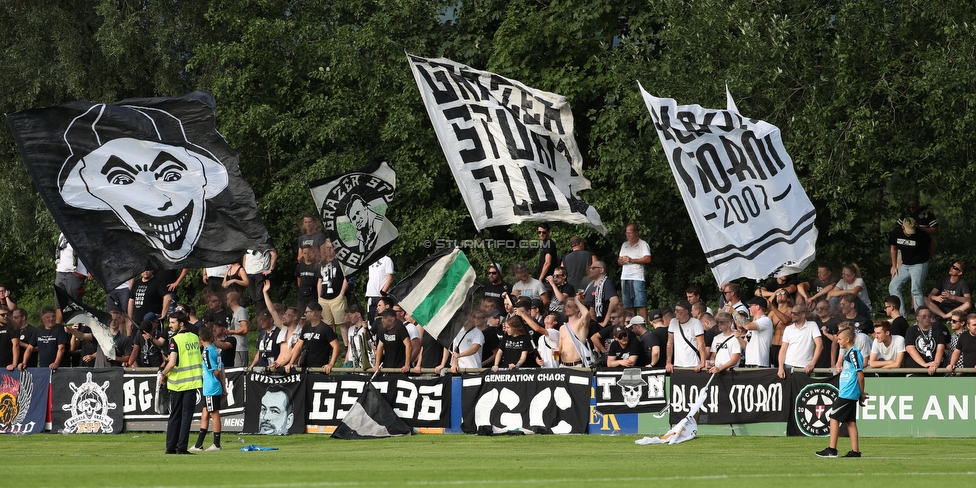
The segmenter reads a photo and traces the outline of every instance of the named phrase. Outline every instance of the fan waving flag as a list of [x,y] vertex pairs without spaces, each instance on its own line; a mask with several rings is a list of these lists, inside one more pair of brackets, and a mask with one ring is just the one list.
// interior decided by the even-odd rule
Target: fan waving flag
[[475,286],[476,275],[465,254],[458,249],[445,248],[429,257],[387,293],[405,310],[430,334],[441,344],[450,349],[453,339],[466,320]]
[[385,162],[376,160],[356,171],[332,176],[309,183],[313,198],[320,213],[326,233],[330,238],[344,276],[350,276],[365,268],[386,254],[399,235],[396,226],[388,220],[387,213],[394,196],[396,185],[395,171]]
[[116,356],[115,343],[109,325],[112,319],[109,314],[92,308],[77,301],[59,287],[54,286],[56,303],[62,314],[62,324],[69,324],[83,323],[89,327],[101,350],[108,359],[115,360]]
[[147,269],[175,269],[217,266],[237,261],[249,249],[266,249],[267,230],[258,215],[253,192],[240,173],[237,154],[215,128],[215,101],[209,93],[198,91],[181,97],[130,99],[111,105],[77,101],[60,106],[22,111],[7,116],[22,156],[41,196],[64,235],[103,288],[109,290]]
[[591,188],[591,184],[582,174],[582,157],[574,137],[574,122],[568,101],[563,96],[531,88],[493,73],[477,70],[447,59],[427,59],[407,54],[408,60],[442,148],[477,229],[530,221],[556,221],[589,225],[603,234],[607,232],[597,211],[577,196],[577,192]]
[[705,109],[698,105],[677,106],[675,100],[652,97],[640,85],[640,90],[654,123],[689,214],[717,283],[722,284],[741,277],[763,279],[774,273],[778,276],[800,272],[816,257],[817,230],[814,225],[816,211],[800,184],[777,127],[767,122],[740,116],[729,93],[726,110]]
[[331,437],[349,440],[379,438],[408,435],[412,433],[411,427],[398,417],[390,404],[382,395],[371,382],[367,382],[357,402],[349,411],[334,431]]

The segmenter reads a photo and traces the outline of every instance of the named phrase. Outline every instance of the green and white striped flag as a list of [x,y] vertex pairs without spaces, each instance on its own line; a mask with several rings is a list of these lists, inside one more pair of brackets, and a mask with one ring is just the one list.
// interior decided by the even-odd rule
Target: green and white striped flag
[[389,291],[388,295],[398,302],[419,324],[441,344],[449,348],[456,333],[464,324],[475,286],[476,274],[464,253],[458,249],[447,248],[439,251],[424,261],[405,278]]

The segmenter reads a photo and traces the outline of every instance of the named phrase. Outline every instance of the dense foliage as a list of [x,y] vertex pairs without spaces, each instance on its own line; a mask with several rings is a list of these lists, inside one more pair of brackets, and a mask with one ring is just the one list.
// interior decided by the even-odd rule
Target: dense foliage
[[[71,2],[3,2],[0,8],[0,106],[6,112],[82,99],[107,103],[134,96],[170,96],[204,88],[217,98],[219,129],[241,155],[241,169],[258,196],[260,209],[283,259],[274,281],[293,283],[290,271],[301,214],[314,210],[306,182],[359,167],[374,156],[385,156],[398,171],[399,195],[390,217],[401,227],[401,239],[392,252],[398,271],[406,271],[429,253],[424,240],[473,238],[475,232],[426,115],[403,53],[448,58],[569,97],[576,117],[577,137],[593,187],[582,197],[597,207],[611,232],[603,237],[587,229],[555,223],[553,235],[563,254],[573,233],[585,236],[595,253],[613,260],[627,222],[639,222],[654,255],[649,284],[652,305],[669,301],[689,283],[714,284],[636,85],[638,81],[653,95],[722,108],[726,81],[742,113],[780,126],[804,187],[818,209],[819,258],[835,263],[860,262],[875,297],[887,286],[887,230],[915,194],[936,211],[941,224],[933,278],[953,256],[976,263],[975,230],[964,219],[976,206],[971,154],[976,117],[970,107],[976,98],[976,6],[965,2],[767,0],[656,0],[645,2],[486,0],[249,0],[180,2],[145,0],[78,0]],[[0,281],[31,307],[50,301],[56,228],[27,174],[8,129],[0,132],[0,205]],[[494,238],[532,238],[533,224],[486,232]],[[533,251],[494,253],[504,264],[536,258]],[[479,250],[471,257],[480,267],[489,257]],[[200,286],[191,278],[183,288],[194,294]]]

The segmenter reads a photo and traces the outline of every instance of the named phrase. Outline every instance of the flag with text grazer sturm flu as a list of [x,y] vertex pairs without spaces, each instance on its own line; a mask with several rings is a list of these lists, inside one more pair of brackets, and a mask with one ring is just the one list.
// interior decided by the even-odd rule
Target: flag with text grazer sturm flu
[[178,269],[217,266],[237,261],[249,249],[266,249],[267,231],[257,212],[253,191],[243,178],[238,167],[238,156],[215,127],[215,99],[208,93],[199,91],[179,97],[131,99],[110,105],[79,101],[53,107],[18,112],[7,116],[21,154],[44,201],[64,235],[97,280],[107,291],[147,269]]
[[393,200],[396,186],[396,173],[385,161],[375,160],[358,170],[332,176],[309,183],[310,191],[318,209],[325,230],[335,250],[336,258],[344,275],[348,277],[365,268],[386,254],[399,235],[396,226],[386,217]]
[[464,326],[470,306],[476,275],[465,254],[457,248],[446,248],[437,252],[424,261],[407,276],[393,287],[388,293],[405,310],[430,334],[441,344],[450,349],[453,340],[458,330]]
[[574,122],[568,101],[563,96],[531,88],[493,73],[477,70],[447,59],[427,59],[407,54],[409,63],[441,146],[477,229],[530,221],[557,221],[588,225],[605,234],[606,230],[596,209],[579,198],[577,192],[591,188],[591,183],[582,175],[582,157],[574,137]]
[[698,105],[678,106],[675,100],[653,97],[639,86],[706,257],[718,284],[741,278],[763,279],[773,274],[779,276],[800,272],[815,258],[817,233],[815,226],[816,211],[800,184],[777,127],[767,122],[744,117],[738,113],[731,95],[727,93],[727,110],[705,109]]

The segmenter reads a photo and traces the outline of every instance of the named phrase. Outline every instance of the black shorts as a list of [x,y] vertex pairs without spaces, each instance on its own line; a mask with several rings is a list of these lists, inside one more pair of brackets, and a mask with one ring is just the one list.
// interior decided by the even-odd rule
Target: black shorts
[[206,408],[209,413],[219,413],[221,404],[222,394],[217,396],[204,396],[204,408]]
[[839,423],[856,422],[858,401],[842,398],[837,398],[832,406],[830,415],[831,419],[836,419]]

